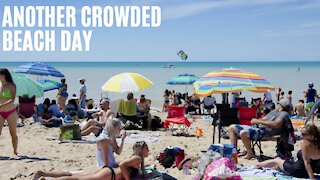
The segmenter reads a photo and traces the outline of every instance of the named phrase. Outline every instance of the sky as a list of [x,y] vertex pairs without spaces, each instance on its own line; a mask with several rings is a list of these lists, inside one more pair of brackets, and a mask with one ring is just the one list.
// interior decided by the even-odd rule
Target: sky
[[[176,55],[178,50],[183,49],[188,56],[187,60],[192,62],[203,61],[213,62],[218,61],[320,61],[320,0],[120,0],[104,0],[88,1],[82,0],[74,1],[66,0],[56,1],[50,0],[42,1],[2,0],[0,7],[0,17],[2,25],[4,6],[49,6],[68,5],[77,7],[77,17],[79,17],[82,6],[159,6],[161,10],[161,26],[152,28],[122,28],[113,27],[91,28],[83,28],[78,23],[76,28],[32,28],[20,27],[12,28],[2,27],[0,31],[0,61],[82,61],[86,62],[95,61],[113,62],[124,61],[142,61],[153,62],[166,61],[173,62],[182,60]],[[3,30],[20,30],[24,31],[29,30],[33,32],[38,29],[43,30],[55,30],[57,34],[61,30],[93,30],[90,45],[90,52],[61,52],[57,47],[55,52],[17,52],[13,51],[3,52]],[[58,37],[55,44],[60,44]]]

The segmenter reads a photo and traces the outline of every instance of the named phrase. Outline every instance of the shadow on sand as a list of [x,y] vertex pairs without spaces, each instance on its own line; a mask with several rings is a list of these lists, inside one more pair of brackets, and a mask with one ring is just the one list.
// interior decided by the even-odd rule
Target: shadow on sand
[[52,159],[38,157],[22,156],[12,157],[4,156],[0,156],[0,160],[27,160],[27,162],[42,161],[49,161]]

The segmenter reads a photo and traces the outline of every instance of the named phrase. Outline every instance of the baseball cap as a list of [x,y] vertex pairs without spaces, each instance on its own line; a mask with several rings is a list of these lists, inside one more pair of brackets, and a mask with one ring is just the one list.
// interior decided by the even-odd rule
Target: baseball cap
[[281,99],[278,104],[280,104],[282,107],[288,109],[286,108],[290,108],[291,105],[289,101],[285,99]]
[[308,85],[309,87],[313,87],[314,86],[313,83],[310,82]]

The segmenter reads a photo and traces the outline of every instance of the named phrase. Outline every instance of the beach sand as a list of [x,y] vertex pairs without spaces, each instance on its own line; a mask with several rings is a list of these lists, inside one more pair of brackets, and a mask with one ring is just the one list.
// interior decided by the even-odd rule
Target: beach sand
[[[7,127],[3,128],[2,136],[0,138],[0,180],[11,179],[32,179],[33,173],[39,170],[43,170],[47,171],[56,170],[77,171],[88,170],[96,168],[96,144],[92,143],[59,143],[58,140],[48,140],[47,137],[58,136],[59,128],[47,128],[38,124],[33,124],[18,128],[19,145],[18,152],[23,156],[19,159],[13,156],[11,142],[11,138]],[[203,137],[198,138],[194,137],[179,137],[173,136],[162,131],[142,131],[142,133],[153,133],[158,134],[158,141],[148,143],[150,151],[149,157],[146,158],[146,164],[155,164],[158,169],[178,179],[191,179],[193,175],[184,175],[176,167],[166,169],[156,160],[160,152],[168,146],[175,146],[183,148],[187,157],[200,157],[203,151],[207,151],[212,141],[212,126],[210,122],[198,119],[190,125],[189,132],[191,135],[195,135],[196,126],[203,130]],[[264,154],[268,156],[275,156],[275,142],[271,141],[262,143]],[[131,155],[133,143],[125,143],[123,151],[120,156],[116,156],[116,160],[120,161],[127,158]],[[239,167],[250,165],[256,160],[245,160],[239,157]],[[152,114],[159,116],[163,121],[167,113],[152,112]],[[296,142],[294,154],[295,154],[300,144]],[[238,143],[242,151],[244,148],[242,142]],[[222,139],[222,143],[229,143],[229,140]],[[128,134],[134,131],[127,131]],[[215,141],[217,144],[217,135]]]

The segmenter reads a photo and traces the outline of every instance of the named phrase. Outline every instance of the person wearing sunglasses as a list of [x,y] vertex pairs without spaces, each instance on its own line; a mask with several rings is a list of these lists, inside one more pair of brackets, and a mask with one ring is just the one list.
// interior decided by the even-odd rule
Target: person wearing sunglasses
[[274,168],[278,170],[284,171],[285,175],[293,176],[299,178],[306,178],[315,179],[314,173],[320,174],[320,135],[318,127],[311,123],[307,123],[301,130],[301,133],[303,138],[300,144],[301,149],[297,152],[297,160],[293,162],[284,160],[278,157],[277,158],[261,162],[256,164],[257,168],[265,167]]

